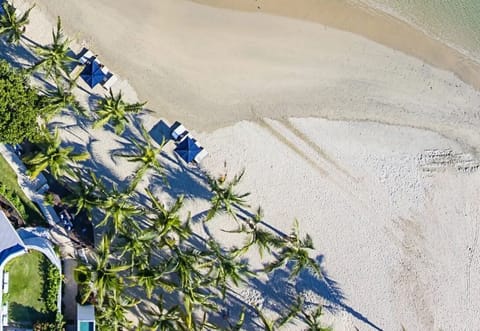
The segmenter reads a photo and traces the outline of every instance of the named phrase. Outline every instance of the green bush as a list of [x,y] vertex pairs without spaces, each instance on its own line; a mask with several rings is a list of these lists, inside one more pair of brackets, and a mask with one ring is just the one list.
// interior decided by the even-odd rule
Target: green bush
[[60,275],[58,269],[49,262],[46,268],[46,280],[44,284],[44,298],[47,310],[53,312],[57,312],[58,293],[60,282]]
[[26,71],[13,68],[10,64],[5,61],[0,61],[0,142],[14,144],[21,143],[27,140],[34,142],[39,140],[40,136],[37,120],[41,112],[39,105],[42,98],[38,93],[36,89],[30,86]]
[[57,313],[54,322],[50,322],[40,321],[35,322],[33,326],[33,331],[65,331],[64,327],[65,323],[63,317],[60,313]]
[[27,215],[25,207],[22,201],[15,191],[10,188],[6,185],[0,182],[0,195],[1,195],[11,203],[19,213],[22,218],[25,219],[27,218]]

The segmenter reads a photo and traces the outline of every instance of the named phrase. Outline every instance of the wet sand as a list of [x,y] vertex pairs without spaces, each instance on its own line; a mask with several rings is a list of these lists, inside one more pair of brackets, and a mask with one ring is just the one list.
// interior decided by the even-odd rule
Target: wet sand
[[254,12],[274,14],[323,24],[327,26],[354,33],[386,46],[397,50],[420,59],[438,68],[444,69],[455,73],[464,81],[480,90],[480,67],[479,63],[440,41],[434,39],[423,32],[395,17],[362,5],[358,3],[354,4],[344,0],[252,0],[248,1],[226,0],[190,0],[195,2],[217,7]]

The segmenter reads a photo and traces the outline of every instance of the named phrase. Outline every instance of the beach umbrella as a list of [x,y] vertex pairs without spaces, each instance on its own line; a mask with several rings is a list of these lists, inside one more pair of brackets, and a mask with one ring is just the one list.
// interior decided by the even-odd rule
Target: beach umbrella
[[183,159],[188,163],[194,160],[195,156],[201,151],[201,148],[196,144],[194,140],[189,137],[188,137],[182,141],[175,149],[175,152]]
[[84,69],[80,75],[85,82],[92,88],[96,86],[97,84],[102,82],[105,78],[106,76],[102,71],[100,65],[97,61],[90,61]]

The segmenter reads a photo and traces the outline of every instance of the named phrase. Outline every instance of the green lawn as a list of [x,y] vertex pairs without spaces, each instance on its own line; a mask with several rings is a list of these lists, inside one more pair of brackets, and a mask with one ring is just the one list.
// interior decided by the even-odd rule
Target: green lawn
[[26,220],[27,224],[32,225],[36,224],[40,225],[46,223],[35,204],[26,196],[18,184],[17,179],[17,175],[4,158],[0,153],[0,182],[2,183],[14,191],[20,198],[25,208],[27,216]]
[[14,259],[7,264],[6,269],[9,273],[9,291],[8,295],[9,309],[9,320],[26,327],[31,327],[35,321],[46,321],[52,319],[52,313],[46,311],[46,306],[43,298],[44,284],[46,277],[44,273],[46,263],[50,263],[46,257],[38,252],[34,251],[27,254],[22,255]]

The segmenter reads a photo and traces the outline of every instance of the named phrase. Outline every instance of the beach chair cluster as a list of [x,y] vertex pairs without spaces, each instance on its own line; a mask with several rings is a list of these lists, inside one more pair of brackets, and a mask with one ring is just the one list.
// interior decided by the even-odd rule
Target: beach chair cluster
[[201,146],[195,138],[191,137],[187,129],[179,122],[177,121],[172,125],[170,134],[176,145],[175,151],[184,161],[188,163],[192,162],[198,164],[208,155],[208,153],[203,146]]
[[112,73],[104,64],[100,62],[95,54],[89,50],[84,47],[79,54],[78,60],[80,64],[75,68],[73,72],[78,73],[81,69],[80,77],[92,88],[99,84],[108,90],[115,84],[117,80],[117,76]]

